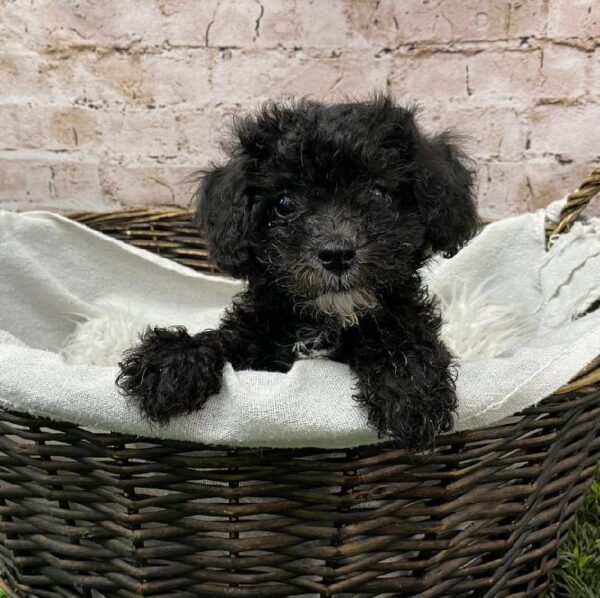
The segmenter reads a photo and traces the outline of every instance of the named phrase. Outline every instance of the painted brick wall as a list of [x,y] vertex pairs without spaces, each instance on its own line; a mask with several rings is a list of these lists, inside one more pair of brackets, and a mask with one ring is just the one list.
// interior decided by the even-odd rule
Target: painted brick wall
[[234,112],[255,107],[260,100],[283,93],[330,97],[342,94],[363,95],[373,89],[390,90],[400,99],[417,99],[423,104],[423,123],[432,130],[453,127],[472,137],[470,148],[480,167],[479,198],[483,215],[495,217],[540,207],[570,188],[600,160],[600,3],[596,0],[377,0],[84,0],[0,0],[0,206],[8,209],[107,210],[127,205],[189,204],[190,187],[182,182],[188,174],[219,156],[218,141]]

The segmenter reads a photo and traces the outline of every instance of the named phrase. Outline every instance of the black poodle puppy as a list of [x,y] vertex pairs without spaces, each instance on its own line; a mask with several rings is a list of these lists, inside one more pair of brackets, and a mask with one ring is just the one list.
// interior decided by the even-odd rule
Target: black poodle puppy
[[476,232],[477,220],[473,192],[473,175],[467,160],[448,133],[432,137],[422,134],[415,120],[415,109],[398,106],[387,96],[378,96],[369,101],[325,104],[305,99],[287,104],[267,103],[258,114],[238,121],[228,161],[206,173],[196,194],[198,223],[206,236],[212,257],[224,272],[247,280],[247,287],[226,311],[219,328],[190,336],[184,328],[147,330],[138,346],[126,353],[117,382],[124,393],[135,401],[150,420],[163,423],[173,416],[200,409],[209,396],[219,391],[224,363],[228,360],[235,367],[286,372],[298,358],[325,357],[349,364],[357,377],[356,397],[375,429],[413,451],[430,445],[437,433],[450,429],[457,400],[449,353],[438,337],[441,320],[418,275],[432,251],[451,256]]

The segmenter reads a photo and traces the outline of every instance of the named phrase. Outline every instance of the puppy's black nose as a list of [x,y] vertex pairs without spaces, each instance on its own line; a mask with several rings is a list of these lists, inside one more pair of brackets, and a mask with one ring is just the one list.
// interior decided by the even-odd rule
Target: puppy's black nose
[[356,250],[353,244],[349,241],[338,241],[333,243],[330,243],[321,248],[318,254],[319,259],[324,268],[330,271],[340,274],[351,267],[356,255]]

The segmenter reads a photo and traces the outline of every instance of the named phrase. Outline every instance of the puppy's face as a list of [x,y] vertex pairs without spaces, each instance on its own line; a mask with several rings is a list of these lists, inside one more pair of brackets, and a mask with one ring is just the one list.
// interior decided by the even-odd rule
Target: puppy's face
[[[282,180],[277,176],[265,175],[265,185],[255,189],[252,195],[251,234],[254,258],[262,266],[264,274],[286,290],[299,305],[314,308],[327,315],[342,317],[344,321],[355,322],[359,314],[378,305],[378,295],[413,274],[424,243],[424,229],[414,208],[386,173],[383,164],[378,170],[375,164],[364,164],[356,155],[340,156],[341,149],[323,148],[303,157],[302,170],[291,180]],[[293,147],[299,153],[303,149]]]
[[452,254],[475,231],[475,210],[471,194],[472,176],[462,163],[459,151],[443,136],[430,141],[418,131],[412,111],[395,106],[388,98],[379,98],[371,102],[327,105],[304,101],[291,106],[266,105],[261,114],[238,123],[236,143],[227,164],[208,173],[197,193],[199,221],[207,236],[211,253],[219,265],[231,274],[255,280],[267,280],[285,290],[297,304],[354,324],[360,314],[377,306],[381,294],[401,287],[415,272],[430,248]]

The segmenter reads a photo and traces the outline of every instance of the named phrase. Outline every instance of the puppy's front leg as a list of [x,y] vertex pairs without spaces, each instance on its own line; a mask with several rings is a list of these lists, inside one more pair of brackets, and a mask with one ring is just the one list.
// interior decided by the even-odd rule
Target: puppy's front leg
[[134,401],[148,419],[160,423],[166,423],[171,417],[200,409],[208,397],[219,392],[225,358],[225,333],[220,330],[207,330],[193,336],[189,335],[184,327],[148,329],[140,338],[140,343],[125,353],[123,361],[119,364],[121,371],[117,378],[117,384],[124,394]]
[[420,344],[403,343],[398,349],[384,352],[369,351],[364,347],[356,357],[354,369],[359,378],[357,398],[367,410],[370,423],[377,429],[380,435],[388,435],[405,447],[411,450],[420,450],[431,446],[436,434],[450,429],[453,422],[453,413],[456,408],[455,387],[452,372],[449,368],[450,357],[444,346],[436,340],[423,344],[422,339]]

